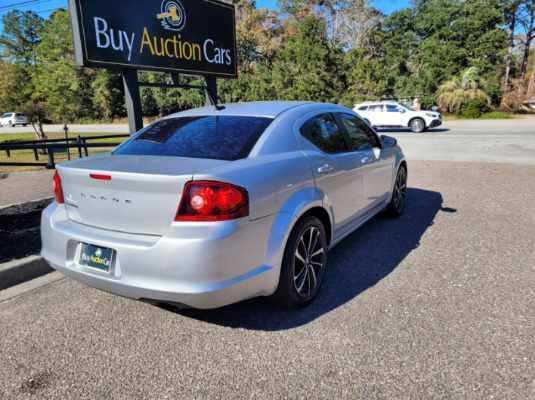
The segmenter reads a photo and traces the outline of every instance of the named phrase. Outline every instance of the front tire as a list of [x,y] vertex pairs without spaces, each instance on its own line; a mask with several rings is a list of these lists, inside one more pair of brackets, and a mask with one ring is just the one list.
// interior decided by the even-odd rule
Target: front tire
[[284,307],[289,308],[301,307],[310,304],[319,292],[325,272],[327,263],[327,238],[324,226],[318,218],[311,216],[300,220],[291,233],[286,246],[280,273],[279,285],[272,298],[275,302]]
[[392,217],[400,217],[404,212],[406,205],[407,179],[407,169],[405,165],[401,165],[398,171],[391,200],[386,209],[386,214]]
[[420,118],[415,118],[410,121],[409,126],[412,132],[417,133],[421,133],[425,131],[426,129],[426,125],[424,120]]

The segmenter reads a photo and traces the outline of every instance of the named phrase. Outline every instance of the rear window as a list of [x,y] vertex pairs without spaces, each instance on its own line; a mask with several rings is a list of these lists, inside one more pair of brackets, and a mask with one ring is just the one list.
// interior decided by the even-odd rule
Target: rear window
[[197,117],[188,117],[172,118],[159,121],[142,130],[139,135],[119,147],[113,154],[122,155],[145,155],[168,156],[228,160],[235,160],[246,158],[264,131],[273,120],[269,118],[240,116],[201,116]]

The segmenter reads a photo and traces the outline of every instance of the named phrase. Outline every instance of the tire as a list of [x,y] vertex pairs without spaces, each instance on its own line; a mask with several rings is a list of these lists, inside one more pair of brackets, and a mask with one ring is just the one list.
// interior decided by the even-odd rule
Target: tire
[[401,165],[398,171],[390,203],[387,206],[385,211],[388,216],[393,217],[400,217],[404,213],[406,205],[407,178],[407,168],[403,165]]
[[325,229],[321,221],[312,215],[299,221],[294,228],[287,242],[282,263],[278,288],[272,296],[272,300],[279,305],[286,308],[293,308],[306,306],[312,302],[320,290],[327,264],[327,238]]
[[421,133],[425,131],[426,130],[426,126],[425,121],[421,118],[414,118],[409,122],[409,126],[412,132],[417,133]]
[[15,124],[12,122],[10,122],[9,125],[11,128],[15,127]]
[[23,124],[23,127],[27,127],[29,125],[27,124]]

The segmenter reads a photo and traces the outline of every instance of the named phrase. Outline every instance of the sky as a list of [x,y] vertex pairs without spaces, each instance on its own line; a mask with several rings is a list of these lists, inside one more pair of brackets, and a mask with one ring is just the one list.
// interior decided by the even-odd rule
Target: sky
[[[66,7],[67,3],[67,0],[0,0],[0,17],[7,12],[13,9],[28,10],[33,10],[43,17],[47,17],[51,12],[60,7]],[[410,5],[410,0],[372,0],[373,5],[387,14]],[[257,0],[257,7],[263,7],[272,8],[276,7],[277,0]],[[0,20],[0,30],[3,28]]]

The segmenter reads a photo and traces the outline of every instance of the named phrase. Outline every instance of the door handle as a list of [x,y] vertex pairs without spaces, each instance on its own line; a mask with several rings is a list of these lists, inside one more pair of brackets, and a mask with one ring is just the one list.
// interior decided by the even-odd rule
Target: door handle
[[320,174],[326,174],[334,171],[335,169],[334,167],[329,164],[325,164],[321,166],[317,169],[317,172]]

